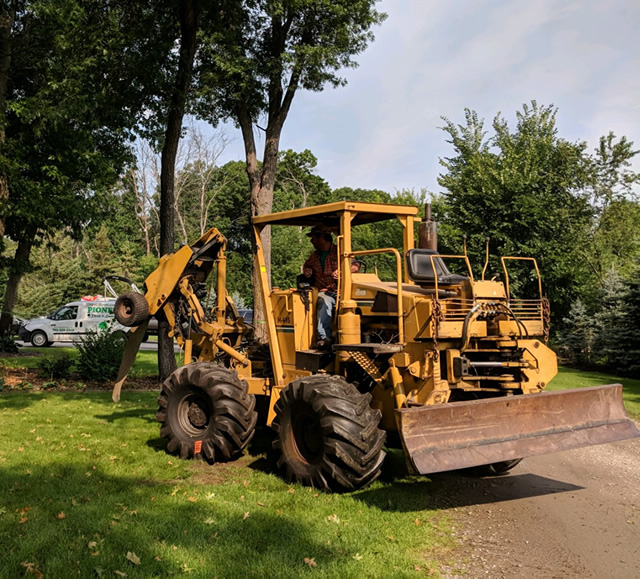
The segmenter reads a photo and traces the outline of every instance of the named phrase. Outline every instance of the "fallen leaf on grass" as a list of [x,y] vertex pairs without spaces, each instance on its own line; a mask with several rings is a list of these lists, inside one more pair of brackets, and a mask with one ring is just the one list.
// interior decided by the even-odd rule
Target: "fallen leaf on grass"
[[215,523],[215,520],[213,518],[209,518],[204,521],[205,524],[211,525]]
[[246,520],[250,515],[250,513],[249,512],[245,512],[243,518],[243,520]]
[[56,515],[56,518],[60,520],[65,519],[66,517],[66,513],[65,515],[64,511],[62,511]]
[[31,574],[36,576],[39,579],[44,577],[44,575],[36,568],[34,563],[26,562],[22,562],[21,565],[26,568],[25,569],[25,573]]
[[290,494],[291,494],[295,493],[295,489],[293,488],[289,488],[287,492]]
[[127,574],[118,570],[114,570],[114,574],[115,574],[122,577],[126,577],[127,575]]
[[23,517],[19,520],[19,524],[23,524],[28,521],[28,518],[27,517]]
[[304,563],[310,567],[316,567],[317,565],[314,558],[309,558],[305,557],[304,559]]
[[139,557],[133,552],[128,552],[126,556],[127,560],[128,560],[135,565],[139,565],[141,561]]
[[357,561],[359,561],[363,559],[363,556],[358,553],[356,553],[352,558]]
[[191,502],[196,502],[197,499],[193,496],[190,496],[187,500]]
[[332,515],[328,516],[327,519],[329,521],[338,524],[340,523],[340,520],[336,513]]
[[87,546],[88,546],[89,549],[93,549],[97,547],[97,542],[95,541],[90,541]]

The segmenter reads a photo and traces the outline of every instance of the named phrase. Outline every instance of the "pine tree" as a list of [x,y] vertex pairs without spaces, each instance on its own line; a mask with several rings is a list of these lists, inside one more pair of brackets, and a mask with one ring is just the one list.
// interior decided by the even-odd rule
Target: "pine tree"
[[620,358],[622,363],[621,368],[624,374],[637,378],[640,378],[640,260],[637,260],[634,269],[625,284],[626,290],[624,298],[625,314],[625,322],[624,326],[625,338],[625,348],[620,354]]
[[568,316],[563,321],[565,329],[560,336],[560,343],[567,348],[567,353],[571,362],[579,366],[592,364],[593,347],[596,334],[596,326],[593,315],[589,313],[584,303],[578,299],[572,306]]
[[596,313],[595,318],[597,333],[594,345],[594,360],[609,369],[618,370],[624,368],[625,353],[629,348],[628,326],[629,322],[626,307],[626,299],[627,289],[617,270],[611,269],[603,284],[600,311]]

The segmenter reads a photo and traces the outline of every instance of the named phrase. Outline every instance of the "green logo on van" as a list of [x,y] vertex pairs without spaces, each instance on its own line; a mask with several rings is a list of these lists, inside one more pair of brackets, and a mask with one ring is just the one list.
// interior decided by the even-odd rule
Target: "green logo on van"
[[105,306],[89,306],[88,309],[88,313],[89,315],[94,314],[113,314],[113,307]]

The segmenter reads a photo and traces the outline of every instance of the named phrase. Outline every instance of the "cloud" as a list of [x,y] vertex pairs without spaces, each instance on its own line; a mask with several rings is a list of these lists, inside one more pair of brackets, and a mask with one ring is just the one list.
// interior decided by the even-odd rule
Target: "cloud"
[[346,186],[392,190],[406,188],[437,190],[438,159],[451,153],[445,134],[437,128],[442,126],[441,115],[462,123],[465,106],[474,110],[489,123],[500,110],[507,120],[513,120],[521,105],[534,99],[541,105],[555,104],[559,109],[557,120],[560,135],[570,140],[586,140],[595,147],[599,136],[610,130],[640,142],[640,36],[636,31],[640,15],[640,4],[623,0],[596,1],[531,0],[523,3],[504,0],[473,0],[449,2],[438,0],[386,0],[378,6],[390,16],[375,32],[376,40],[358,59],[360,67],[346,72],[347,87],[297,95],[282,135],[281,148],[309,149],[319,158],[318,173],[334,187]]

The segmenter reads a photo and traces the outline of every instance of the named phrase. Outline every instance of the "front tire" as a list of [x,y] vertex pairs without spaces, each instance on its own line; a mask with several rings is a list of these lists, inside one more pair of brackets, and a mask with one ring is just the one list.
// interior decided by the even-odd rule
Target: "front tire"
[[51,345],[45,333],[41,331],[35,331],[31,336],[31,344],[35,347],[46,347]]
[[381,412],[370,407],[371,394],[359,394],[357,389],[340,377],[334,376],[314,375],[296,380],[284,388],[275,406],[276,416],[272,425],[277,435],[272,447],[280,453],[278,465],[287,480],[328,491],[352,491],[365,487],[379,476],[385,453],[382,449],[386,434],[378,428]]
[[254,433],[257,417],[255,410],[255,397],[248,393],[248,383],[240,380],[235,372],[210,363],[193,363],[179,368],[165,381],[158,402],[157,420],[162,424],[160,434],[168,440],[167,451],[183,458],[203,458],[210,463],[233,460],[242,454]]

